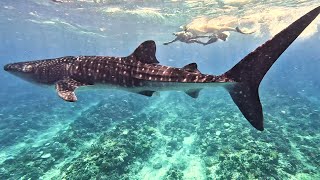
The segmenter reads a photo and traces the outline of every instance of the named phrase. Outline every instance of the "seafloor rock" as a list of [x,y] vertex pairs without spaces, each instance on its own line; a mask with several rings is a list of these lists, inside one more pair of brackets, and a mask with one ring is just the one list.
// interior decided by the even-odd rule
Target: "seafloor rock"
[[160,169],[162,166],[163,165],[159,162],[158,162],[152,166],[154,167],[152,168],[156,169]]
[[183,173],[179,170],[173,167],[174,168],[170,168],[165,177],[164,180],[182,180],[183,178]]
[[51,157],[51,154],[49,153],[42,155],[41,158],[46,159]]

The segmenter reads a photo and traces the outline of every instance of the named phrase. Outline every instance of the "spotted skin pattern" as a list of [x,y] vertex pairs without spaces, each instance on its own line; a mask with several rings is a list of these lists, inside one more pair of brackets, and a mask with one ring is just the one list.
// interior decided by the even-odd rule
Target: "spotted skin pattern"
[[22,72],[24,68],[28,68],[36,83],[47,84],[49,85],[57,83],[56,88],[60,97],[67,101],[75,101],[76,97],[70,98],[70,94],[61,93],[64,89],[69,92],[74,91],[77,87],[82,86],[100,84],[106,84],[126,88],[130,91],[138,87],[142,88],[151,82],[161,82],[164,87],[166,82],[187,83],[199,83],[234,82],[225,76],[218,76],[202,74],[197,68],[197,64],[193,63],[185,68],[178,68],[160,65],[155,56],[156,48],[154,41],[146,41],[139,46],[130,56],[124,57],[94,56],[70,56],[53,59],[41,60],[10,64],[5,67],[9,70],[12,69],[17,72]]
[[148,64],[137,61],[131,62],[131,56],[122,58],[106,57],[100,57],[80,56],[75,58],[74,62],[70,66],[67,73],[73,79],[90,84],[101,83],[108,83],[125,87],[132,87],[143,86],[143,81],[171,82],[196,83],[226,82],[231,80],[227,78],[222,76],[207,75],[195,72],[191,72],[183,69],[184,68],[177,68],[159,65],[157,64]]
[[201,74],[199,71],[195,72],[191,72],[182,68],[177,68],[159,65],[155,55],[155,43],[152,41],[146,41],[139,46],[132,55],[125,57],[116,57],[94,56],[86,56],[72,57],[73,62],[69,64],[70,68],[67,70],[70,77],[81,82],[85,82],[89,84],[102,83],[106,83],[131,88],[145,86],[144,81],[171,82],[196,83],[228,82],[232,81],[224,76],[218,76]]
[[245,57],[231,69],[225,73],[219,76],[203,74],[197,69],[197,65],[194,63],[189,64],[181,68],[172,67],[160,65],[155,56],[156,48],[154,41],[147,41],[143,43],[130,55],[126,57],[86,56],[70,56],[52,59],[15,63],[5,65],[4,70],[9,72],[33,83],[51,85],[55,84],[56,90],[59,96],[66,101],[75,102],[77,99],[74,92],[76,88],[81,86],[104,85],[114,88],[118,88],[148,96],[152,96],[155,91],[166,90],[181,90],[186,92],[190,96],[196,98],[202,88],[211,87],[217,85],[221,85],[227,89],[236,105],[252,126],[261,131],[264,129],[263,124],[263,113],[258,92],[259,86],[264,76],[279,57],[314,19],[320,14],[320,6],[307,13],[252,52]]

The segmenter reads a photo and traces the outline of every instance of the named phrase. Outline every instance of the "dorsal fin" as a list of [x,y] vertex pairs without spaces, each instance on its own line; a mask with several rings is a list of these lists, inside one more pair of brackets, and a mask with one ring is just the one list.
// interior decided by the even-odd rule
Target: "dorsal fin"
[[191,89],[185,92],[185,93],[191,97],[193,98],[197,98],[199,95],[199,93],[201,89]]
[[195,63],[191,63],[186,65],[181,69],[191,72],[201,73],[200,72],[197,68],[197,64]]
[[154,41],[150,40],[148,41],[146,41],[139,45],[130,57],[134,57],[137,61],[143,62],[141,63],[156,64],[160,62],[155,58],[156,49],[156,45]]

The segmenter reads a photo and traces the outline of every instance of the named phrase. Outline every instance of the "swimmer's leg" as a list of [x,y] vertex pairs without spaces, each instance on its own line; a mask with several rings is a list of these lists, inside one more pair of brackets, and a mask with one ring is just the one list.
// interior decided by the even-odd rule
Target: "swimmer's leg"
[[228,36],[227,34],[223,33],[218,33],[217,36],[217,38],[222,40],[225,41],[227,40]]
[[215,36],[212,37],[205,43],[202,45],[206,45],[214,43],[218,41],[218,38]]

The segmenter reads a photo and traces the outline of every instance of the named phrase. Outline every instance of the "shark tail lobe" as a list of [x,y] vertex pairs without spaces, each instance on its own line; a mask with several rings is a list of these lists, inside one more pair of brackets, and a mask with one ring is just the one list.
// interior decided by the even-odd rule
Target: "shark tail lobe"
[[267,72],[276,61],[279,57],[290,45],[303,31],[318,15],[320,12],[320,5],[306,14],[294,22],[286,28],[280,32],[271,39],[246,56],[242,60],[223,75],[238,83],[227,88],[233,100],[239,109],[252,126],[261,131],[264,129],[263,120],[263,116],[262,107],[259,96],[258,91],[259,86],[263,78]]

